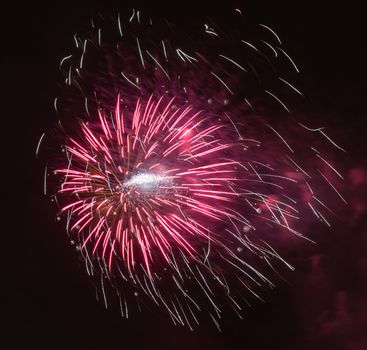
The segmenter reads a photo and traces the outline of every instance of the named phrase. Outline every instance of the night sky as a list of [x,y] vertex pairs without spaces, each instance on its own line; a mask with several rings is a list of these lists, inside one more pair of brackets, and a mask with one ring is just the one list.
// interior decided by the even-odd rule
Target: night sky
[[[6,337],[1,340],[3,349],[194,349],[289,349],[306,350],[310,349],[357,350],[367,349],[367,145],[366,103],[367,99],[367,44],[364,11],[350,1],[305,1],[255,1],[222,2],[215,5],[208,1],[185,1],[163,5],[163,0],[146,5],[141,2],[110,1],[98,2],[78,1],[30,2],[25,5],[16,1],[3,3],[1,14],[1,92],[2,172],[1,200],[3,210],[1,232],[1,259],[5,272],[2,276],[1,321]],[[266,303],[255,304],[246,312],[244,320],[226,318],[220,334],[212,324],[203,323],[194,333],[181,327],[174,327],[166,315],[148,313],[136,314],[127,321],[120,318],[118,310],[104,308],[103,303],[96,301],[94,289],[63,229],[55,219],[56,209],[43,194],[43,164],[35,158],[35,150],[41,134],[50,128],[56,119],[53,103],[61,81],[57,66],[73,44],[73,34],[81,29],[97,11],[129,11],[133,7],[145,9],[180,22],[203,18],[207,15],[221,16],[221,7],[231,3],[242,8],[253,21],[266,24],[275,29],[301,69],[299,86],[308,99],[295,112],[307,116],[311,125],[328,126],[328,133],[348,151],[340,159],[340,168],[345,175],[344,193],[349,205],[340,209],[332,228],[316,226],[311,235],[318,245],[306,244],[295,253],[287,252],[296,268],[276,290],[266,293]]]

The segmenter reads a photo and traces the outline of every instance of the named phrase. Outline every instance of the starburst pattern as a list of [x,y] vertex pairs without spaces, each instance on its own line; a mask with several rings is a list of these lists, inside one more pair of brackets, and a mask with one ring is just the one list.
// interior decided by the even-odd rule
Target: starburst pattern
[[[100,277],[104,299],[107,304],[103,279],[107,277],[119,296],[122,315],[128,317],[128,306],[131,302],[155,304],[166,309],[174,322],[192,327],[198,320],[196,312],[206,310],[218,328],[224,304],[228,304],[240,317],[244,304],[248,304],[248,296],[259,298],[258,289],[263,285],[274,286],[266,274],[280,265],[294,269],[274,248],[274,243],[293,237],[304,237],[300,229],[311,215],[330,226],[328,218],[332,211],[317,192],[321,182],[343,199],[334,177],[342,178],[330,159],[319,151],[314,135],[319,134],[335,149],[343,150],[320,128],[313,129],[301,124],[290,126],[275,122],[255,110],[277,106],[289,113],[289,108],[273,89],[275,82],[298,96],[303,96],[287,79],[271,74],[265,74],[279,56],[298,73],[298,68],[290,57],[281,47],[279,36],[269,27],[260,25],[276,42],[261,40],[256,44],[246,39],[222,41],[225,35],[212,25],[204,24],[203,36],[184,48],[152,31],[152,21],[143,25],[140,12],[134,11],[124,32],[119,15],[117,19],[117,39],[105,44],[101,31],[93,21],[92,26],[97,34],[83,40],[75,34],[77,54],[66,56],[59,65],[66,75],[66,83],[70,92],[63,98],[66,102],[62,109],[66,122],[60,121],[65,157],[54,162],[53,170],[60,182],[54,197],[60,207],[60,216],[65,217],[67,230],[72,240],[76,240],[89,274]],[[290,142],[284,133],[301,135],[304,142]],[[305,149],[311,149],[312,155],[305,158]],[[59,111],[60,102],[55,99],[55,108]],[[235,47],[236,58],[230,55]]]

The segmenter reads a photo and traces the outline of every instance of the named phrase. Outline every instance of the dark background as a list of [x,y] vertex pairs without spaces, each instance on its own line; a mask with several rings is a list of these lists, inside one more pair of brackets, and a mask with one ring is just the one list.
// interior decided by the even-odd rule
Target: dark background
[[[332,349],[367,350],[367,313],[366,158],[367,154],[366,89],[366,31],[363,7],[349,1],[244,1],[217,3],[196,0],[165,4],[161,1],[149,3],[66,1],[40,2],[1,2],[1,93],[2,173],[1,200],[3,211],[0,248],[3,271],[1,282],[1,328],[8,336],[1,339],[3,349],[129,349]],[[222,333],[218,332],[213,325],[205,324],[193,332],[172,325],[164,316],[147,313],[136,315],[129,321],[120,319],[116,310],[105,310],[103,304],[96,301],[93,287],[79,264],[77,255],[55,218],[55,209],[43,194],[43,165],[35,159],[35,149],[40,136],[54,121],[53,101],[60,83],[58,64],[73,44],[72,35],[81,29],[95,12],[117,10],[130,12],[131,7],[149,10],[178,21],[189,21],[207,14],[220,17],[222,7],[232,4],[241,8],[255,21],[266,24],[275,29],[301,69],[301,87],[307,97],[307,103],[300,112],[308,115],[313,124],[329,124],[329,134],[349,151],[340,164],[346,175],[345,193],[350,206],[341,211],[336,225],[330,230],[323,229],[317,232],[318,246],[306,246],[295,262],[296,272],[289,276],[289,281],[267,296],[267,302],[249,309],[244,320],[231,319],[224,321]]]

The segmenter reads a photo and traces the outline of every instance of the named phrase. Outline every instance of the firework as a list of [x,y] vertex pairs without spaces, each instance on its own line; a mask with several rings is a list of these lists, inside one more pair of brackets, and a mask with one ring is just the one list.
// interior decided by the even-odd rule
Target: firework
[[[342,199],[335,177],[343,178],[333,165],[329,149],[322,155],[314,136],[319,133],[332,147],[342,149],[327,136],[322,128],[314,129],[302,124],[286,124],[279,116],[290,111],[280,94],[303,96],[286,78],[278,75],[275,65],[287,65],[286,71],[300,72],[294,62],[281,46],[281,40],[272,29],[264,25],[257,27],[267,39],[252,42],[235,32],[223,34],[212,24],[204,24],[193,40],[187,33],[177,35],[179,29],[171,27],[155,32],[152,19],[144,17],[135,10],[125,25],[118,14],[113,31],[107,29],[108,41],[104,36],[105,20],[92,21],[92,31],[83,36],[75,35],[75,52],[62,60],[60,65],[68,88],[62,99],[55,99],[55,108],[62,115],[58,135],[62,135],[64,157],[55,157],[51,169],[58,180],[53,197],[57,202],[71,240],[76,241],[89,274],[100,277],[104,295],[103,279],[107,277],[120,298],[122,315],[128,317],[130,304],[151,303],[167,310],[174,323],[191,327],[198,322],[198,311],[206,311],[218,327],[224,305],[229,305],[241,318],[241,311],[251,296],[259,299],[258,286],[273,284],[267,276],[269,271],[281,264],[293,269],[279,254],[274,247],[280,241],[303,236],[302,228],[311,216],[329,225],[330,209],[323,200],[325,184]],[[301,135],[303,142],[290,143],[283,134]],[[247,23],[237,9],[239,23]],[[272,119],[264,112],[276,109]]]

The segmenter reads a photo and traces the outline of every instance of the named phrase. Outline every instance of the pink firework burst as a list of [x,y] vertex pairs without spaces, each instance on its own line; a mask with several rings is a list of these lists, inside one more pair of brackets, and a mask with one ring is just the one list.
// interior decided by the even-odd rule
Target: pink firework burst
[[151,266],[156,258],[170,264],[170,254],[177,250],[189,258],[197,259],[202,253],[199,249],[211,243],[219,245],[221,236],[216,229],[222,225],[233,234],[251,223],[237,210],[247,202],[255,208],[261,203],[281,213],[283,225],[288,225],[286,218],[291,210],[280,203],[270,203],[265,195],[244,190],[245,185],[252,177],[245,174],[249,170],[237,160],[244,150],[245,142],[239,139],[236,132],[223,123],[210,125],[211,118],[202,112],[196,112],[190,105],[183,108],[175,107],[173,99],[165,104],[163,96],[156,103],[151,96],[145,104],[138,100],[133,115],[124,116],[120,109],[120,97],[118,97],[113,120],[109,120],[100,110],[98,125],[81,123],[82,133],[78,139],[68,137],[66,149],[70,158],[69,168],[55,170],[60,174],[65,174],[65,179],[58,193],[76,197],[76,201],[65,206],[62,211],[69,210],[73,223],[71,229],[83,235],[83,247],[91,243],[93,254],[99,253],[101,258],[109,260],[108,266],[111,271],[114,254],[120,256],[131,274],[138,263],[152,277]]
[[[60,121],[63,138],[64,158],[54,162],[52,168],[59,181],[54,197],[59,205],[71,239],[76,240],[89,274],[100,277],[102,290],[105,296],[103,280],[108,278],[120,298],[122,315],[127,317],[130,302],[152,303],[167,310],[174,323],[193,327],[199,311],[207,311],[217,326],[225,304],[229,305],[239,316],[249,297],[259,298],[258,288],[263,285],[274,286],[266,274],[281,264],[293,269],[279,254],[274,246],[290,237],[303,237],[300,229],[310,216],[329,225],[328,215],[332,212],[323,199],[325,185],[343,200],[335,178],[342,178],[334,164],[322,142],[315,141],[314,134],[320,134],[332,147],[342,149],[326,135],[323,128],[312,129],[302,124],[285,124],[283,119],[270,120],[261,110],[266,110],[265,97],[289,113],[288,108],[273,88],[276,83],[298,95],[303,95],[284,78],[265,74],[265,67],[280,56],[298,72],[298,68],[281,47],[279,38],[268,26],[260,25],[274,39],[273,45],[263,39],[256,44],[232,35],[228,43],[218,28],[205,24],[200,37],[183,48],[175,41],[153,33],[150,19],[145,25],[140,14],[134,11],[124,34],[119,16],[116,24],[117,38],[104,45],[100,29],[92,22],[97,35],[83,39],[75,35],[76,54],[65,57],[60,64],[61,69],[68,62],[65,73],[68,92],[61,112],[68,117]],[[301,129],[303,142],[298,138]]]

